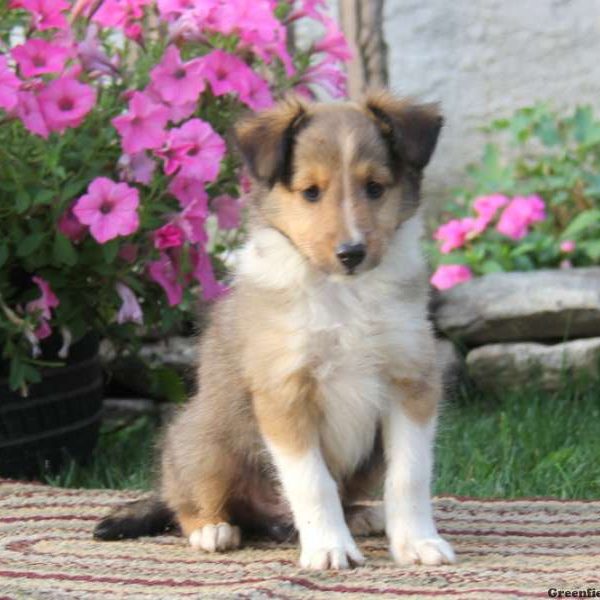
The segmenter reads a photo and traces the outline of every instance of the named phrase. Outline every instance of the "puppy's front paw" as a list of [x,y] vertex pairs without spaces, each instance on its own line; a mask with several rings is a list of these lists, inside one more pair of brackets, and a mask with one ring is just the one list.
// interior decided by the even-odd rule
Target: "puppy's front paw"
[[241,544],[241,535],[239,527],[233,526],[225,522],[215,524],[208,524],[200,528],[193,530],[189,537],[189,543],[194,548],[203,550],[209,552],[222,552],[239,548]]
[[341,569],[346,569],[361,565],[366,561],[350,535],[345,539],[341,537],[328,542],[322,539],[317,539],[322,536],[315,536],[315,539],[309,540],[302,543],[300,566],[307,569],[320,570],[332,569],[336,570]]
[[395,561],[401,565],[414,564],[435,565],[455,563],[456,559],[454,552],[450,544],[439,536],[419,538],[419,537],[400,536],[391,542],[391,551]]

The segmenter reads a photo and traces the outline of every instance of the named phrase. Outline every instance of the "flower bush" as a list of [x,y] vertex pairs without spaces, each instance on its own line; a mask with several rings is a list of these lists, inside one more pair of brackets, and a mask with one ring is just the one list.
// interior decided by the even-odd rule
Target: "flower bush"
[[474,276],[493,272],[593,265],[600,262],[600,122],[595,120],[590,107],[579,107],[568,117],[562,117],[543,105],[518,110],[512,118],[495,121],[486,131],[502,139],[486,146],[482,161],[468,169],[469,183],[465,188],[456,191],[455,198],[446,213],[447,220],[434,231],[432,253],[436,267],[431,283],[439,289],[447,289]]
[[[40,343],[53,334],[62,336],[61,358],[67,356],[69,345],[92,329],[111,339],[120,347],[135,347],[139,325],[167,332],[190,316],[198,284],[205,299],[215,299],[227,291],[222,279],[228,252],[237,244],[247,182],[234,155],[228,153],[225,138],[232,121],[244,110],[263,110],[289,90],[312,97],[319,87],[336,98],[346,92],[342,63],[349,58],[348,46],[334,21],[326,14],[323,0],[279,1],[267,0],[0,0],[0,345],[11,388],[26,391],[28,384],[40,380]],[[307,48],[292,50],[289,31],[295,21],[308,18],[322,23],[323,35]]]

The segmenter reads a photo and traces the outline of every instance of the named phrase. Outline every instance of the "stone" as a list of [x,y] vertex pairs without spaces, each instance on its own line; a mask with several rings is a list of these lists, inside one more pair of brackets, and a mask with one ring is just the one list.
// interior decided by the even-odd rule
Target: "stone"
[[470,351],[466,358],[466,367],[469,375],[480,390],[501,391],[507,389],[521,389],[538,384],[542,389],[550,391],[558,389],[567,381],[572,381],[578,377],[598,379],[600,372],[600,337],[576,340],[550,345],[535,343],[509,343],[485,345]]
[[493,342],[534,341],[557,341],[576,338],[600,336],[600,267],[591,267],[560,270],[543,270],[531,272],[496,273],[477,278],[440,293],[435,302],[434,317],[437,327],[450,338],[467,346],[475,346]]

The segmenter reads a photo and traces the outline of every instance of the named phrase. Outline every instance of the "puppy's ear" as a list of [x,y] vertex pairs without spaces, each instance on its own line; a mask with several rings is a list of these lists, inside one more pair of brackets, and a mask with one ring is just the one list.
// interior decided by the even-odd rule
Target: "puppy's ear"
[[268,110],[243,118],[235,125],[235,138],[243,158],[252,176],[258,181],[271,187],[278,181],[289,187],[292,176],[293,151],[296,137],[299,132],[306,124],[308,120],[307,106],[302,101],[295,97],[290,97]]
[[386,91],[379,91],[368,94],[365,101],[365,107],[377,124],[390,148],[391,159],[395,166],[404,161],[418,170],[422,170],[428,163],[434,151],[443,122],[438,104],[417,104],[409,100],[398,99]]

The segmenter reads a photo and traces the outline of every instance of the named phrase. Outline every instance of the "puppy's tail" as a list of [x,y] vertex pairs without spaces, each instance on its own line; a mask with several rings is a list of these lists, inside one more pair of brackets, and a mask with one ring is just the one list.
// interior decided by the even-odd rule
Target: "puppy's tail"
[[106,517],[97,524],[93,533],[95,539],[107,541],[129,539],[144,536],[153,536],[168,532],[176,527],[175,514],[158,497],[152,496],[148,498],[128,503],[116,508]]

